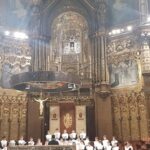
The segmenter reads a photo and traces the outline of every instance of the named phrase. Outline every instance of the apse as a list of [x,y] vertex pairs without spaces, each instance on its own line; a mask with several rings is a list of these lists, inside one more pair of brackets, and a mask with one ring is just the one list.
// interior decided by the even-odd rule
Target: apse
[[[40,91],[52,92],[74,91],[79,89],[81,85],[82,81],[81,80],[82,78],[90,80],[91,76],[91,68],[90,43],[88,37],[88,25],[84,17],[78,13],[72,11],[68,11],[61,14],[55,18],[50,28],[52,34],[50,40],[47,40],[47,37],[40,35],[38,28],[37,27],[37,32],[34,31],[29,40],[31,47],[31,62],[29,71],[27,72],[16,73],[16,74],[11,76],[10,83],[12,87],[18,90],[33,91],[33,92]],[[39,33],[35,37],[34,33]]]

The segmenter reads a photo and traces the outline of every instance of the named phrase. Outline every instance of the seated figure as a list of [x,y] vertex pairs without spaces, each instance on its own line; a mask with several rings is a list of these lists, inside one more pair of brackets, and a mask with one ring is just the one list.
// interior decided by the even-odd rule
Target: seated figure
[[33,146],[35,144],[32,137],[31,136],[29,142],[28,140],[28,145]]
[[59,145],[59,142],[55,139],[55,135],[52,135],[52,140],[47,144],[50,145]]
[[86,144],[86,150],[94,150],[94,149],[90,142],[89,142],[87,146]]
[[60,138],[60,133],[58,129],[56,129],[54,133],[56,141],[57,140],[61,139]]
[[70,135],[70,139],[72,140],[76,140],[77,138],[77,134],[73,129]]
[[25,145],[26,143],[22,135],[18,141],[18,145]]
[[51,136],[50,131],[48,131],[46,137],[46,138],[47,141],[51,141],[52,135]]
[[118,150],[119,149],[118,142],[114,136],[113,137],[111,142],[112,148],[112,150]]
[[81,140],[85,140],[86,138],[86,133],[83,129],[80,134],[79,135],[79,136]]
[[10,140],[9,142],[9,146],[15,146],[16,145],[16,141],[14,140]]
[[103,137],[103,140],[102,141],[104,149],[108,149],[106,148],[110,147],[110,143],[105,134]]
[[62,139],[64,140],[68,140],[69,136],[66,129],[65,131],[64,129],[64,133],[62,135]]
[[0,149],[7,150],[7,147],[8,143],[5,136],[1,138],[3,139],[0,141]]
[[103,146],[101,142],[102,141],[99,141],[98,137],[95,137],[94,146],[95,149],[98,150],[103,150]]
[[42,143],[40,138],[38,138],[36,145],[38,146],[42,146]]

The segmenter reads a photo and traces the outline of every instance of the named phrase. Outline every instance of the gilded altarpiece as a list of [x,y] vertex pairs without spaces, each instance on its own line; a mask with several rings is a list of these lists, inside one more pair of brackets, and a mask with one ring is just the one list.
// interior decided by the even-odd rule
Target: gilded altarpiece
[[[16,139],[17,140],[21,135],[25,136],[26,134],[26,113],[27,109],[26,104],[27,104],[26,95],[18,93],[15,92],[17,91],[8,90],[3,93],[1,91],[0,98],[0,136],[6,136],[8,140],[12,139]],[[15,93],[17,94],[14,94]]]
[[123,92],[112,96],[113,109],[114,133],[116,136],[123,140],[129,140],[127,139],[134,140],[145,139],[148,135],[147,120],[146,115],[147,117],[146,107],[146,103],[144,95],[142,92],[137,93],[133,91],[130,93],[123,93]]
[[78,13],[72,11],[68,11],[68,12],[63,13],[54,19],[52,26],[52,32],[51,49],[49,53],[50,54],[49,59],[50,64],[49,68],[56,71],[61,71],[75,74],[80,75],[82,79],[87,79],[89,82],[91,78],[91,47],[89,37],[89,31],[88,24],[86,20],[83,16]]
[[108,51],[108,61],[110,77],[110,82],[112,89],[112,103],[113,117],[114,135],[118,137],[119,139],[124,140],[137,140],[146,138],[148,136],[147,115],[146,99],[144,93],[142,92],[143,80],[142,78],[141,61],[140,47],[138,42],[138,38],[134,35],[130,33],[125,35],[112,37],[108,46],[107,53]]

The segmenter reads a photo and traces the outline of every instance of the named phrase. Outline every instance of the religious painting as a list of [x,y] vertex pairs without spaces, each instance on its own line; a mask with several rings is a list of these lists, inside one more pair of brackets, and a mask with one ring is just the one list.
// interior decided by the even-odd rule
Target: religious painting
[[72,125],[72,115],[68,113],[66,113],[63,117],[63,122],[66,129],[70,128]]
[[74,103],[60,103],[60,129],[63,134],[64,129],[65,130],[67,130],[67,132],[72,132],[70,131],[75,130],[75,107]]
[[116,25],[125,24],[125,23],[133,21],[139,19],[140,14],[139,13],[139,0],[109,0],[110,13],[109,16],[110,14],[110,19],[111,25]]
[[110,78],[110,82],[112,87],[118,87],[132,85],[137,84],[138,82],[139,77],[138,72],[138,65],[136,61],[132,60],[127,60],[123,62],[120,62],[120,63],[116,65],[117,64],[112,64],[109,66]]

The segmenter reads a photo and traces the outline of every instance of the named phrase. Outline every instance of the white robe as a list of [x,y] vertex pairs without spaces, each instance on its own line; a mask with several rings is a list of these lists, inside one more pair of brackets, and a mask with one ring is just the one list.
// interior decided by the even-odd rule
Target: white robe
[[10,140],[9,145],[10,146],[15,146],[16,144],[15,140]]
[[81,138],[79,139],[83,139],[82,140],[86,138],[86,133],[85,132],[81,132],[79,136]]
[[103,145],[98,141],[94,141],[94,148],[98,150],[102,150],[103,149]]
[[4,148],[1,150],[7,150],[7,141],[5,140],[1,140],[1,146]]
[[63,133],[62,136],[63,139],[66,140],[67,140],[69,136],[68,133]]
[[71,139],[76,139],[76,135],[78,134],[75,133],[71,133],[70,136]]
[[30,141],[29,140],[28,145],[33,146],[35,144],[34,141]]
[[51,141],[52,135],[51,134],[47,134],[46,136],[46,140],[49,141]]
[[60,139],[60,132],[55,132],[54,135],[55,135],[55,139]]
[[104,149],[108,149],[106,148],[110,145],[109,140],[106,139],[102,141],[104,148]]
[[86,150],[93,150],[94,149],[93,146],[89,145],[87,145],[86,148]]
[[27,143],[23,140],[18,140],[18,144],[21,145],[25,145]]

